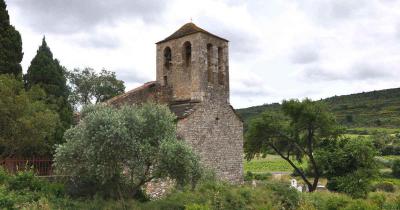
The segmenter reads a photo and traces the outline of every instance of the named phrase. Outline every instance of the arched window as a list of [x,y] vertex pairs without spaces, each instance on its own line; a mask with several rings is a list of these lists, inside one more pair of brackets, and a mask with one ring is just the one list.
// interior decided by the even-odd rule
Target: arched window
[[224,80],[223,63],[223,49],[222,47],[218,47],[218,82],[220,85],[224,85]]
[[169,69],[172,63],[171,60],[172,62],[172,55],[170,47],[166,47],[164,50],[164,65],[166,69]]
[[185,42],[183,46],[183,59],[185,63],[185,67],[189,67],[191,64],[191,56],[192,50],[191,43],[189,42]]
[[212,62],[212,46],[213,48],[212,44],[207,44],[207,68],[208,82],[213,83],[213,79]]

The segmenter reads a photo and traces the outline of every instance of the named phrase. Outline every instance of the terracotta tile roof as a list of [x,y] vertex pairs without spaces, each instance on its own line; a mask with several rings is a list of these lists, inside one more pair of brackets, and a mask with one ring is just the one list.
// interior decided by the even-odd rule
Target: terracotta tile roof
[[184,25],[171,35],[166,38],[165,39],[158,42],[156,44],[162,43],[167,41],[183,37],[187,35],[188,35],[201,32],[215,37],[221,39],[225,41],[229,41],[225,39],[215,35],[197,26],[193,23],[187,23]]
[[155,81],[149,81],[151,82],[147,82],[140,86],[136,88],[122,94],[114,97],[105,102],[108,104],[112,104],[116,102],[119,103],[117,102],[123,101],[130,96],[136,94],[136,93],[144,90],[155,86],[157,82]]
[[200,102],[191,100],[177,101],[168,101],[160,102],[162,101],[157,101],[157,98],[154,98],[154,94],[156,94],[156,92],[160,92],[163,87],[160,87],[156,81],[152,81],[144,84],[134,89],[110,99],[110,100],[106,101],[106,104],[119,106],[125,104],[133,104],[146,102],[149,98],[151,100],[149,101],[156,100],[152,102],[154,102],[167,104],[171,111],[173,113],[177,116],[178,120],[186,117],[193,113],[196,109],[196,105]]
[[193,113],[196,109],[196,105],[200,102],[188,100],[186,101],[175,101],[170,104],[169,107],[172,113],[174,113],[177,117],[178,119],[182,119],[188,116]]

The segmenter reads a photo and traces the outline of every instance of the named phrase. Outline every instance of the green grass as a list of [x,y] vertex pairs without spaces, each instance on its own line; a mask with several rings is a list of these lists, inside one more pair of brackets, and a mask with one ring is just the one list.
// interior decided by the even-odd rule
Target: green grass
[[[250,171],[254,173],[278,172],[292,172],[293,170],[292,166],[285,160],[280,157],[281,156],[275,155],[268,155],[264,158],[256,158],[250,161],[245,160],[244,164],[244,168],[245,172]],[[298,166],[305,166],[305,163],[300,164],[299,162],[295,161],[293,162]]]

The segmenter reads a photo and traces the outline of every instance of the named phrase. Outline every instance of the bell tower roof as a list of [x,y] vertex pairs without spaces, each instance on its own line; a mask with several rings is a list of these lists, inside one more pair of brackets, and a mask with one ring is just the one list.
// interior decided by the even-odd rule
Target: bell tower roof
[[175,32],[166,38],[156,43],[157,44],[158,44],[171,40],[180,38],[191,34],[198,33],[204,33],[217,38],[228,42],[228,40],[215,35],[199,27],[193,23],[191,22],[185,24]]

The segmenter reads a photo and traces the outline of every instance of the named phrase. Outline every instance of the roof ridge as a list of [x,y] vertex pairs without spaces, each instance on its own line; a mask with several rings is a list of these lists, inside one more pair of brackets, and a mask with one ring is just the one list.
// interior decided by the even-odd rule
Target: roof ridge
[[171,40],[176,39],[192,34],[201,32],[217,38],[221,39],[225,41],[229,41],[228,40],[213,34],[199,27],[193,23],[191,22],[189,22],[180,27],[179,29],[172,34],[166,38],[156,43],[157,44],[165,42]]
[[150,81],[148,82],[147,82],[135,88],[124,93],[114,97],[106,101],[107,104],[109,104],[117,100],[125,97],[134,92],[138,91],[147,87],[153,84],[155,84],[158,82],[156,81]]

